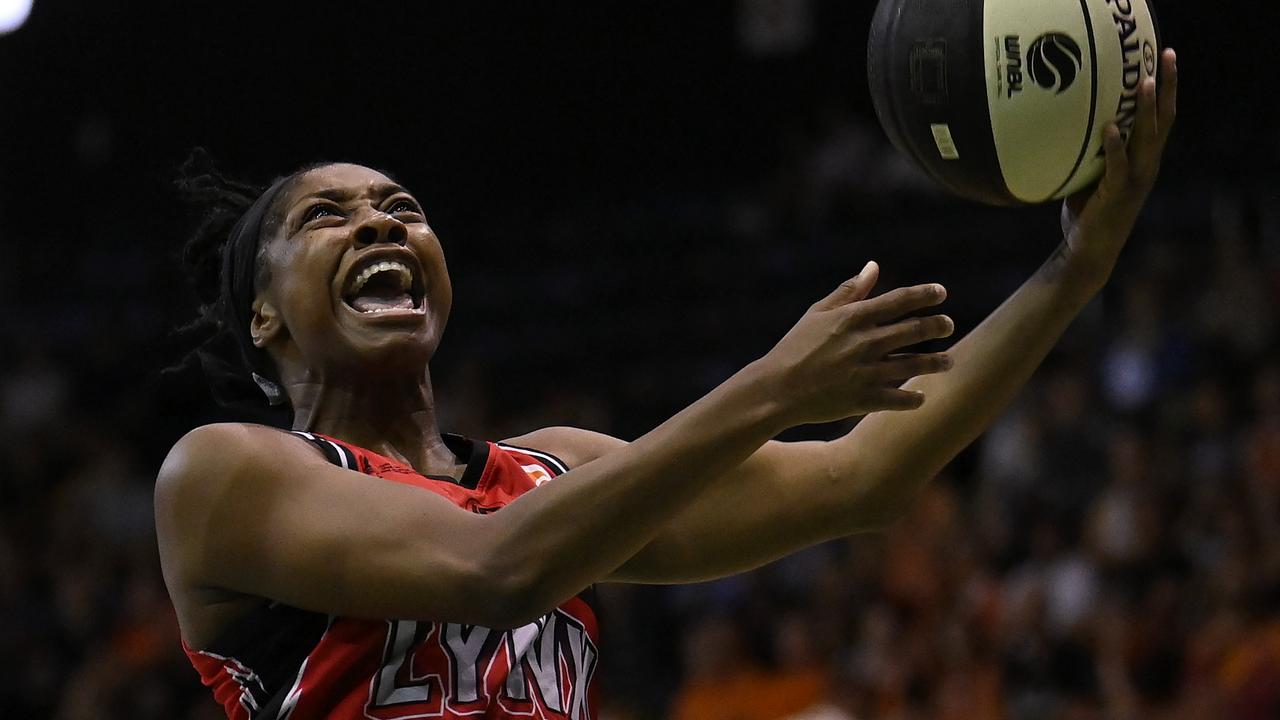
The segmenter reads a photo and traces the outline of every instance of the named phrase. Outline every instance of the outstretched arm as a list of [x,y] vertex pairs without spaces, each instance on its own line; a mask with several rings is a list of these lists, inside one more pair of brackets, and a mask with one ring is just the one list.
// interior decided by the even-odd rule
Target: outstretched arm
[[769,353],[633,444],[573,470],[489,515],[474,515],[429,492],[329,465],[307,444],[273,429],[240,425],[205,426],[182,438],[167,458],[156,486],[156,518],[165,578],[177,598],[212,589],[268,598],[310,610],[357,617],[431,618],[506,627],[523,624],[600,579],[638,552],[673,515],[710,483],[744,461],[778,431],[796,424],[834,420],[869,411],[918,408],[924,396],[892,386],[905,379],[944,368],[938,356],[895,357],[894,349],[950,334],[953,324],[944,316],[892,321],[941,301],[941,287],[920,285],[866,300],[877,268],[869,267],[813,306]]
[[[955,366],[948,373],[917,377],[902,386],[928,397],[925,406],[906,413],[876,413],[865,417],[848,435],[828,443],[770,443],[709,487],[665,526],[664,530],[610,577],[623,582],[677,582],[709,579],[749,569],[806,546],[891,523],[925,484],[984,430],[1017,393],[1084,305],[1104,286],[1153,184],[1175,115],[1177,82],[1175,57],[1171,49],[1163,54],[1161,71],[1166,82],[1158,100],[1153,79],[1141,88],[1139,118],[1127,149],[1114,124],[1105,131],[1106,173],[1093,194],[1072,198],[1063,209],[1064,241],[1051,258],[1012,296],[948,352]],[[547,440],[585,458],[609,451],[611,439],[553,430]]]
[[1176,57],[1172,50],[1165,50],[1160,69],[1167,85],[1157,99],[1155,79],[1148,79],[1140,89],[1139,116],[1127,149],[1114,123],[1105,133],[1106,171],[1095,191],[1069,199],[1063,209],[1064,241],[1044,265],[1013,296],[951,350],[956,368],[945,377],[914,379],[907,386],[926,393],[931,400],[925,407],[896,419],[879,413],[869,416],[848,435],[832,444],[831,452],[837,464],[876,480],[862,496],[859,507],[881,521],[898,512],[920,484],[928,480],[987,427],[1027,380],[1078,313],[1106,284],[1158,175],[1160,161],[1175,118],[1177,86]]

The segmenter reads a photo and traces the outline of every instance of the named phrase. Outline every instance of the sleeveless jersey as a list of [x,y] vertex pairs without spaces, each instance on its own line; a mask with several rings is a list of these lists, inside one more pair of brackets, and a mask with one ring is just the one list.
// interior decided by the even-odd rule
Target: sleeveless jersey
[[[183,649],[231,720],[405,720],[421,718],[543,718],[590,719],[597,713],[592,681],[598,658],[598,627],[591,588],[532,623],[509,631],[448,622],[359,619],[327,615],[277,603],[265,603],[236,622],[206,649]],[[463,509],[477,513],[495,512],[517,497],[568,470],[560,460],[542,451],[445,435],[450,450],[468,461],[462,479],[423,475],[397,461],[329,437],[308,433],[293,433],[319,447],[331,464],[439,494]]]

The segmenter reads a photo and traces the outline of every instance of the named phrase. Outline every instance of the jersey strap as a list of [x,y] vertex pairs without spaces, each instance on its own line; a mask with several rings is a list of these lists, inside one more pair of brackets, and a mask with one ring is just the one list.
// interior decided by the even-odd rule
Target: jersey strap
[[351,450],[346,447],[326,438],[309,432],[297,431],[290,431],[292,434],[307,440],[319,448],[330,463],[348,470],[362,471],[357,458]]
[[568,465],[554,455],[544,451],[518,446],[503,442],[496,443],[500,448],[517,452],[529,456],[538,460],[549,469],[554,477],[569,471]]
[[[471,490],[477,489],[488,460],[489,444],[451,433],[442,433],[441,438],[453,454],[465,462],[465,469],[460,479],[437,475],[423,475],[423,477],[449,482]],[[366,456],[359,456],[343,443],[335,441],[325,436],[303,431],[289,431],[294,435],[304,439],[318,447],[329,462],[342,468],[370,474],[377,474]],[[517,450],[532,455],[533,451]],[[538,459],[542,459],[539,453]]]

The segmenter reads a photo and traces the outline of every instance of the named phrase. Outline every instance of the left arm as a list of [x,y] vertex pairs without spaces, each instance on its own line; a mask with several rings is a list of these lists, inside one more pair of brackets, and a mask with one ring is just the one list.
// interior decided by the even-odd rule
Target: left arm
[[[664,583],[701,581],[744,571],[819,542],[886,526],[899,516],[922,486],[986,429],[1017,393],[1079,312],[1104,286],[1153,185],[1175,115],[1177,79],[1174,53],[1166,50],[1160,65],[1165,84],[1157,100],[1154,80],[1148,80],[1141,89],[1139,117],[1127,149],[1114,124],[1105,131],[1106,173],[1092,195],[1072,198],[1063,208],[1064,243],[1019,290],[948,352],[954,363],[950,372],[914,377],[903,388],[924,392],[927,404],[909,412],[869,414],[845,436],[831,442],[769,443],[704,490],[635,555],[609,576],[610,581]],[[624,444],[619,440],[581,430],[550,427],[520,440],[566,456],[571,463],[588,461]]]
[[950,351],[955,364],[951,373],[913,379],[907,387],[924,391],[930,403],[897,419],[871,414],[848,435],[832,443],[830,452],[839,468],[860,478],[864,488],[848,511],[878,526],[896,517],[924,483],[985,430],[1022,387],[1078,313],[1106,284],[1158,175],[1160,162],[1176,116],[1177,88],[1176,54],[1166,49],[1161,59],[1160,73],[1165,84],[1158,98],[1155,79],[1147,79],[1140,88],[1138,118],[1127,147],[1114,123],[1105,130],[1106,171],[1093,193],[1074,196],[1064,204],[1062,222],[1065,239],[1050,259],[1019,290]]
[[[925,483],[983,430],[1016,393],[1092,293],[1081,288],[1061,250],[1001,307],[948,351],[954,366],[947,372],[912,379],[903,388],[925,393],[925,405],[899,414],[875,413],[866,416],[846,435],[830,442],[768,443],[734,469],[720,476],[671,519],[641,550],[609,576],[610,581],[660,583],[695,582],[746,571],[807,546],[862,531],[881,528],[895,520]],[[546,449],[573,463],[587,461],[624,445],[622,441],[571,428],[548,428],[516,442]]]

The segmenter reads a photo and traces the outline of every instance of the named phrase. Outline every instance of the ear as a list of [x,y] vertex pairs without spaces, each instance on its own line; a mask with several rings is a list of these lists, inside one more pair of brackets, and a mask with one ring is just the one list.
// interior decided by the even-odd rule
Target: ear
[[283,321],[279,312],[269,300],[259,297],[253,304],[254,313],[250,326],[250,334],[255,347],[264,348],[270,344],[284,329]]

